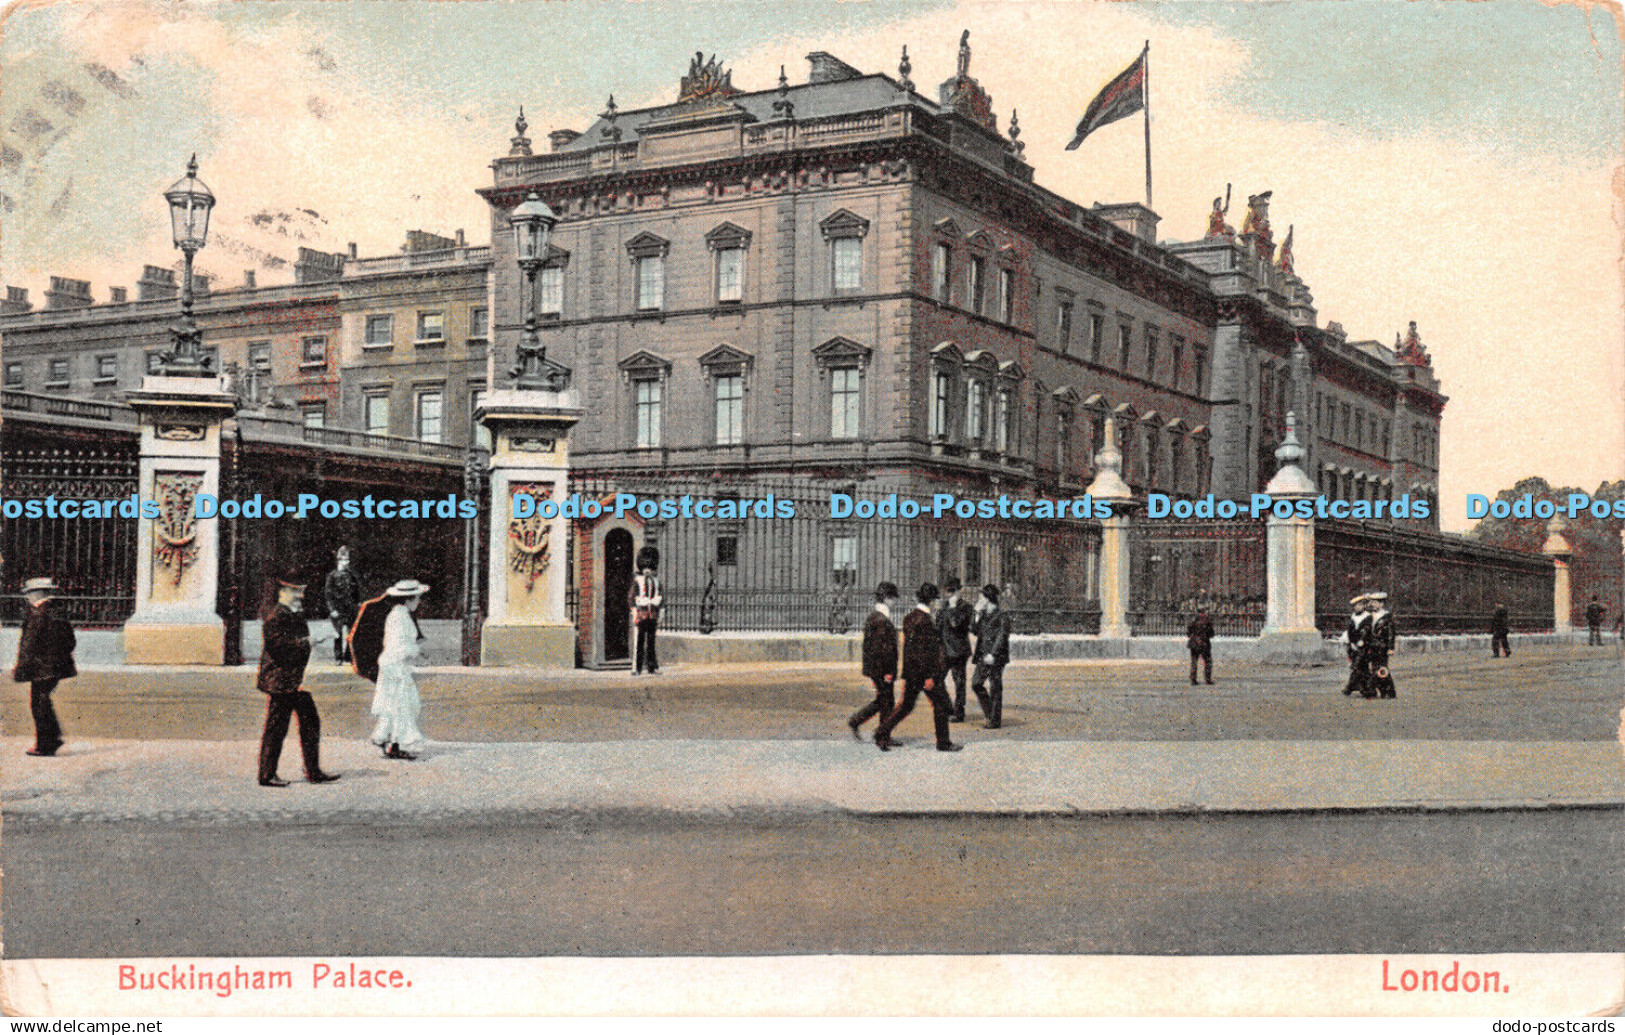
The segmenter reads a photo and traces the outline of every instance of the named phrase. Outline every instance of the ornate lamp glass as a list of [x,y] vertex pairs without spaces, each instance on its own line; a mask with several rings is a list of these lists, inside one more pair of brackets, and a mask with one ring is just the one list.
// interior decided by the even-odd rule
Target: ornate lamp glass
[[514,230],[516,255],[521,267],[533,263],[538,265],[546,259],[550,233],[558,221],[556,215],[537,193],[531,192],[523,203],[515,207],[510,216],[510,222]]
[[195,153],[188,163],[186,176],[165,191],[164,195],[170,207],[173,241],[176,247],[187,252],[195,252],[206,244],[210,214],[215,202],[214,194],[196,176],[198,167]]

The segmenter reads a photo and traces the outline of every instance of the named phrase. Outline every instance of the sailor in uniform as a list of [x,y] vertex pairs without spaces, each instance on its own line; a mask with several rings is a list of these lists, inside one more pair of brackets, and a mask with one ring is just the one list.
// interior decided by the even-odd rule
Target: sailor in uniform
[[1370,615],[1367,609],[1370,595],[1360,594],[1350,600],[1351,616],[1342,638],[1350,665],[1349,677],[1343,692],[1347,697],[1359,692],[1362,696],[1371,696],[1369,671],[1366,662],[1365,648],[1370,629]]
[[1366,646],[1367,664],[1373,691],[1380,698],[1391,699],[1396,697],[1396,687],[1390,671],[1390,657],[1396,643],[1396,633],[1393,615],[1387,608],[1388,595],[1382,591],[1370,595],[1372,611]]

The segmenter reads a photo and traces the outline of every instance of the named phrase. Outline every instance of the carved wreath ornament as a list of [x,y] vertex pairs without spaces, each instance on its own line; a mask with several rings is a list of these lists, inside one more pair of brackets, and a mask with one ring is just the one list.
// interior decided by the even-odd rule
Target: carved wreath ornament
[[[526,578],[526,592],[533,592],[535,584],[546,572],[550,562],[548,541],[552,522],[535,514],[526,518],[511,517],[508,527],[509,564],[510,570]],[[552,483],[515,485],[510,488],[511,497],[524,494],[539,502],[552,498]]]
[[187,568],[196,561],[198,555],[197,534],[194,502],[203,480],[202,475],[182,474],[160,474],[155,477],[155,490],[160,513],[154,525],[154,555],[158,563],[171,571],[174,585],[179,586]]

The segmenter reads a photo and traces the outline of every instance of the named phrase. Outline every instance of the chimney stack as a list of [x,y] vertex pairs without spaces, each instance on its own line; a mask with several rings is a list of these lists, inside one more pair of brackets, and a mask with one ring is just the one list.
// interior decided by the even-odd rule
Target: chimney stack
[[806,59],[809,63],[809,84],[815,84],[838,82],[859,78],[863,75],[859,70],[826,52],[819,51],[807,54]]
[[0,315],[15,315],[29,312],[33,309],[28,297],[28,289],[19,287],[7,286],[5,299],[0,304]]
[[147,265],[143,269],[143,273],[136,283],[139,301],[173,299],[178,296],[178,285],[175,271],[167,268]]
[[296,284],[310,284],[337,281],[342,275],[345,258],[343,254],[331,254],[300,246],[294,269]]
[[128,302],[128,292],[125,287],[110,287],[110,304],[123,304]]
[[460,228],[455,231],[456,248],[466,248],[466,238],[464,230]]
[[252,290],[257,288],[256,277],[256,271],[252,270],[244,270],[244,283],[243,285],[245,289]]
[[568,129],[558,129],[549,133],[550,148],[555,152],[560,150],[580,137],[580,132]]
[[352,259],[358,258],[358,248],[356,242],[348,242],[348,257]]
[[87,307],[93,304],[89,282],[57,276],[51,276],[50,281],[51,287],[45,292],[46,308],[50,310],[73,309]]
[[402,251],[409,254],[448,250],[457,246],[456,240],[421,230],[412,230],[407,232],[407,239]]
[[195,298],[200,299],[209,296],[211,292],[211,275],[193,271],[193,293]]

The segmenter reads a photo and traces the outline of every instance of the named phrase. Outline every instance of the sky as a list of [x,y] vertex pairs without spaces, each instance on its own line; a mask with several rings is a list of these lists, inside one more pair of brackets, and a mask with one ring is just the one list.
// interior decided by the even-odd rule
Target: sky
[[197,152],[201,177],[220,199],[200,268],[230,286],[254,268],[262,284],[288,282],[297,246],[391,254],[411,228],[489,238],[489,216],[473,189],[490,181],[489,160],[506,152],[521,103],[540,151],[551,128],[584,129],[612,92],[622,109],[670,101],[694,51],[717,55],[743,89],[771,89],[782,63],[793,81],[805,80],[807,52],[824,49],[863,70],[894,74],[905,44],[922,93],[952,74],[960,30],[971,30],[972,73],[992,95],[1002,128],[1016,108],[1039,183],[1082,203],[1143,200],[1144,158],[1138,117],[1100,129],[1073,153],[1063,149],[1087,101],[1149,41],[1155,205],[1165,240],[1199,237],[1213,197],[1233,183],[1233,222],[1248,195],[1270,189],[1277,238],[1293,225],[1297,270],[1313,290],[1321,319],[1386,344],[1415,319],[1449,397],[1441,446],[1443,526],[1465,530],[1464,494],[1493,494],[1528,474],[1586,487],[1625,476],[1625,312],[1621,299],[1625,182],[1621,28],[1616,8],[1518,0],[1320,0],[1096,3],[953,0],[680,2],[676,0],[521,0],[149,3],[14,3],[0,28],[0,274],[39,302],[51,274],[87,279],[101,302],[110,284],[132,287],[143,264],[175,265],[161,194]]

